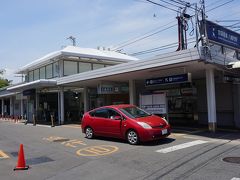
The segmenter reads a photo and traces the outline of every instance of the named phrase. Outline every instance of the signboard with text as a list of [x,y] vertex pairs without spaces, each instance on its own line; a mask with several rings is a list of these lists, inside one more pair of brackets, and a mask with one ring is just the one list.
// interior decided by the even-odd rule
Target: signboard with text
[[226,45],[235,48],[240,49],[240,34],[224,27],[214,23],[210,21],[206,21],[206,27],[208,39],[211,41],[222,44],[222,45]]
[[173,84],[180,83],[191,82],[191,74],[189,73],[185,73],[187,74],[182,74],[169,76],[156,78],[151,79],[147,79],[145,82],[146,87],[147,86],[158,85]]

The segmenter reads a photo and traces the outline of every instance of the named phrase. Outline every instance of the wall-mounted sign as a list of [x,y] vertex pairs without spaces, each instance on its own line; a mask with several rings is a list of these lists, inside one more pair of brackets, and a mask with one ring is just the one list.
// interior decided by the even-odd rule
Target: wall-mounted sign
[[191,73],[185,73],[187,74],[182,74],[169,76],[156,78],[151,79],[147,79],[145,82],[145,85],[148,86],[157,85],[174,84],[178,83],[191,82]]
[[211,41],[219,43],[223,45],[225,45],[239,49],[240,49],[240,34],[238,33],[223,27],[210,21],[206,21],[206,26],[208,39]]
[[197,93],[197,89],[195,88],[182,88],[181,90],[181,94],[184,95],[196,95]]
[[118,84],[120,85],[112,84],[99,84],[97,90],[98,94],[119,94],[128,93],[128,86],[125,84]]
[[24,90],[23,92],[23,96],[25,96],[34,95],[36,91],[35,89],[27,89],[29,90]]

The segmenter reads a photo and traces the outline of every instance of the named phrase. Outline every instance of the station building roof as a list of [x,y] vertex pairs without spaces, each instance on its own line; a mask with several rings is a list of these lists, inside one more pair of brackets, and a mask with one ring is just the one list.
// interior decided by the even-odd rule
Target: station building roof
[[74,46],[68,46],[64,48],[64,49],[52,52],[24,66],[17,71],[16,74],[24,74],[28,71],[36,68],[50,63],[58,60],[61,58],[77,58],[79,59],[84,58],[95,59],[111,61],[116,62],[127,62],[139,60],[140,59],[125,54],[109,50],[102,50],[90,48],[82,48]]

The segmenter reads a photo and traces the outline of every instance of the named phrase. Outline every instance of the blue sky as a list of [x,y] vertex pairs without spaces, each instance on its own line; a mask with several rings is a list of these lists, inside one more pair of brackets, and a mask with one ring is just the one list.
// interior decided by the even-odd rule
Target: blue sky
[[[18,68],[53,51],[59,50],[64,46],[71,45],[71,41],[65,39],[70,36],[76,37],[77,46],[84,47],[97,48],[97,46],[113,47],[128,40],[133,39],[153,30],[157,30],[162,28],[162,26],[171,22],[168,26],[176,24],[176,12],[148,3],[144,3],[143,0],[43,0],[39,1],[27,0],[10,0],[1,2],[0,20],[1,24],[0,33],[0,60],[1,62],[0,69],[4,68],[8,72],[4,75],[9,79],[17,79],[11,74]],[[123,48],[123,51],[130,54],[136,52],[172,43],[177,42],[177,26],[139,42]],[[231,19],[240,19],[240,1],[236,0],[226,5],[213,11],[207,14],[210,20]],[[222,3],[227,2],[227,0],[206,0],[207,9],[210,9]],[[189,2],[200,2],[197,0],[189,0]],[[155,0],[156,3],[161,1]],[[153,54],[149,54],[151,57]]]

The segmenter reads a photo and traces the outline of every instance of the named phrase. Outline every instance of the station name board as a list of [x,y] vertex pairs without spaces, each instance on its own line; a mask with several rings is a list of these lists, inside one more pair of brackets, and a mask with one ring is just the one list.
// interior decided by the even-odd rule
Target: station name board
[[182,74],[169,76],[156,78],[151,79],[147,79],[145,82],[146,87],[147,86],[158,85],[173,84],[180,83],[191,82],[191,73],[185,73],[187,74]]
[[97,89],[97,93],[100,94],[123,94],[128,93],[128,86],[124,84],[117,84],[119,85],[113,84],[99,84]]
[[210,21],[206,21],[206,26],[208,39],[211,41],[222,44],[222,45],[226,45],[235,48],[240,49],[240,34],[231,30],[228,29],[224,27],[214,23]]
[[27,89],[29,90],[24,90],[22,94],[24,95],[22,96],[27,96],[34,95],[36,91],[35,89]]

